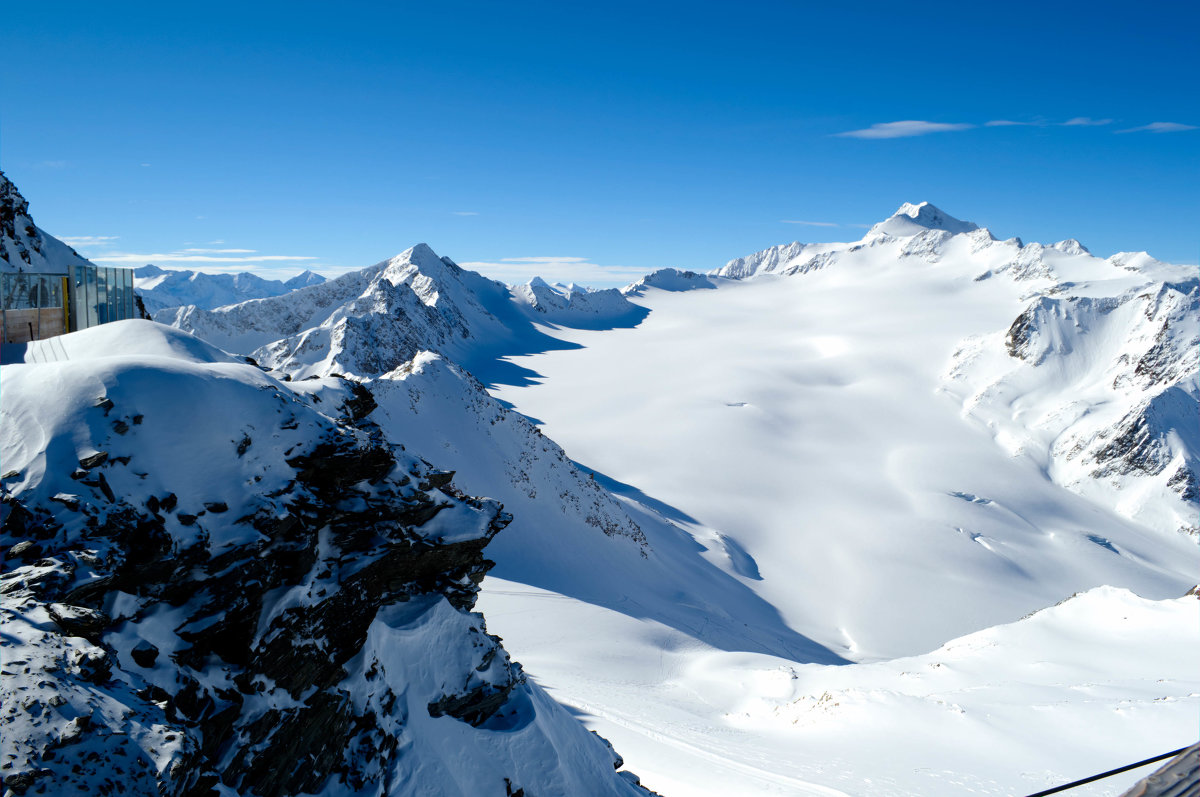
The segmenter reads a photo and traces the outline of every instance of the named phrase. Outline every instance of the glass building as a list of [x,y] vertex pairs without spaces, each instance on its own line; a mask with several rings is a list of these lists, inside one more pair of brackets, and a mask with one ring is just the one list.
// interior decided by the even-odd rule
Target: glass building
[[138,317],[134,299],[132,270],[81,265],[72,266],[70,273],[0,273],[0,313],[3,323],[3,343],[18,343],[46,338],[112,321]]
[[71,331],[86,328],[113,321],[137,317],[133,292],[133,271],[129,269],[97,267],[77,265],[72,270],[69,323]]

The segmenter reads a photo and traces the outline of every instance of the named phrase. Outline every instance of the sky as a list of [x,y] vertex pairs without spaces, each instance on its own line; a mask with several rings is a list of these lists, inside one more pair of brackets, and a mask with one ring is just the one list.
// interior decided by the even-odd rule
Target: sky
[[1099,256],[1135,249],[1178,264],[1200,261],[1200,71],[1193,52],[1200,11],[1194,3],[1093,4],[922,2],[600,3],[107,3],[46,1],[7,4],[1,30],[0,166],[26,196],[37,224],[99,263],[291,276],[306,268],[328,276],[381,261],[419,242],[490,276],[516,283],[533,275],[600,286],[625,283],[660,266],[705,270],[781,242],[854,240],[905,202],[930,201],[952,215],[1028,241],[1080,240]]

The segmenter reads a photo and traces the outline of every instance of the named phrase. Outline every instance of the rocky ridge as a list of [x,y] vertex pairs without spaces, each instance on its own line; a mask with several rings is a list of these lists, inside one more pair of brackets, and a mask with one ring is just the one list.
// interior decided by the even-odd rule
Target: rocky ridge
[[[76,340],[71,361],[4,366],[3,572],[0,591],[6,616],[3,784],[12,794],[413,794],[457,784],[463,794],[638,793],[633,779],[614,772],[615,754],[523,677],[471,607],[488,566],[483,547],[511,520],[496,502],[464,495],[453,486],[452,477],[384,439],[361,419],[375,406],[367,391],[346,382],[342,400],[318,413],[314,401],[252,366],[146,322],[128,321],[125,339],[167,337],[150,353],[84,357]],[[63,399],[52,407],[37,398],[51,381]]]
[[37,227],[29,214],[28,203],[8,177],[0,170],[0,270],[14,272],[21,271],[34,273],[55,272],[65,273],[72,265],[92,265],[67,245]]

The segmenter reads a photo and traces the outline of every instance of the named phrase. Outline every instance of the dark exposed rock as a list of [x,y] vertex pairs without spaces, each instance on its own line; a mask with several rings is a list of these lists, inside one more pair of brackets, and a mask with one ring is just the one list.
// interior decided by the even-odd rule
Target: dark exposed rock
[[455,474],[455,471],[432,471],[426,475],[425,481],[421,485],[421,490],[438,489],[445,487],[451,483]]
[[52,496],[49,500],[62,504],[72,511],[78,511],[80,505],[79,503],[78,496],[70,494],[61,493]]
[[1200,481],[1195,473],[1186,465],[1181,465],[1170,478],[1167,483],[1169,487],[1179,493],[1185,501],[1194,502],[1200,502]]
[[480,725],[495,713],[506,701],[512,689],[517,685],[515,681],[499,688],[486,684],[462,694],[447,695],[427,705],[431,717],[449,715],[475,726]]
[[106,417],[114,406],[114,404],[111,399],[105,396],[97,399],[94,406],[103,410]]
[[347,380],[353,395],[343,403],[342,410],[351,422],[357,421],[366,417],[378,406],[369,388],[357,381]]
[[51,603],[48,607],[48,613],[53,620],[67,635],[83,637],[94,643],[98,643],[101,635],[111,622],[110,618],[102,612],[92,609],[59,603]]
[[152,668],[155,664],[160,652],[158,648],[151,643],[145,640],[141,640],[131,649],[130,653],[131,657],[138,666],[145,668]]
[[1019,359],[1027,359],[1033,334],[1037,327],[1037,316],[1043,300],[1032,304],[1014,320],[1005,337],[1005,346],[1010,356]]
[[3,781],[5,787],[18,795],[24,795],[30,787],[34,785],[38,779],[46,776],[52,774],[49,770],[38,770],[36,771],[28,771],[6,776]]
[[104,464],[108,458],[108,452],[101,451],[79,460],[79,465],[81,469],[90,470]]
[[41,558],[43,551],[42,547],[33,541],[25,540],[11,547],[7,553],[7,558],[11,560],[31,562]]
[[[1194,424],[1195,402],[1187,392],[1178,386],[1173,386],[1132,409],[1110,432],[1103,435],[1108,441],[1094,452],[1093,458],[1098,467],[1092,472],[1097,478],[1127,474],[1155,475],[1161,473],[1175,456],[1169,441],[1171,433],[1175,431],[1181,419],[1190,419]],[[1188,475],[1181,476],[1173,474],[1172,481],[1187,488]]]

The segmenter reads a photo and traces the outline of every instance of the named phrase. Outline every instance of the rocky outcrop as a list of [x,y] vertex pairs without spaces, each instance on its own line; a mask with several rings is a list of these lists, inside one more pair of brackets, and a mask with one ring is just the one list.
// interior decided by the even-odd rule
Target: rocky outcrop
[[0,171],[0,270],[10,271],[66,273],[72,265],[91,264],[67,245],[37,227],[29,213],[29,203],[4,173]]
[[[490,567],[483,548],[511,519],[495,501],[465,496],[452,485],[453,477],[354,425],[375,407],[365,387],[346,387],[347,400],[324,415],[254,366],[102,358],[83,363],[5,366],[5,462],[14,468],[3,476],[0,597],[5,619],[2,781],[11,794],[275,795],[316,794],[504,793],[504,784],[548,794],[575,782],[594,782],[598,794],[635,794],[636,789],[613,770],[614,755],[527,680],[472,609],[481,579]],[[59,380],[64,413],[48,412],[33,387],[48,375]],[[19,423],[43,436],[38,451],[12,431]],[[584,745],[558,755],[551,740],[564,735]],[[463,757],[471,762],[456,780],[445,773]],[[244,431],[213,440],[212,430],[239,427]],[[107,384],[99,400],[87,393]]]

